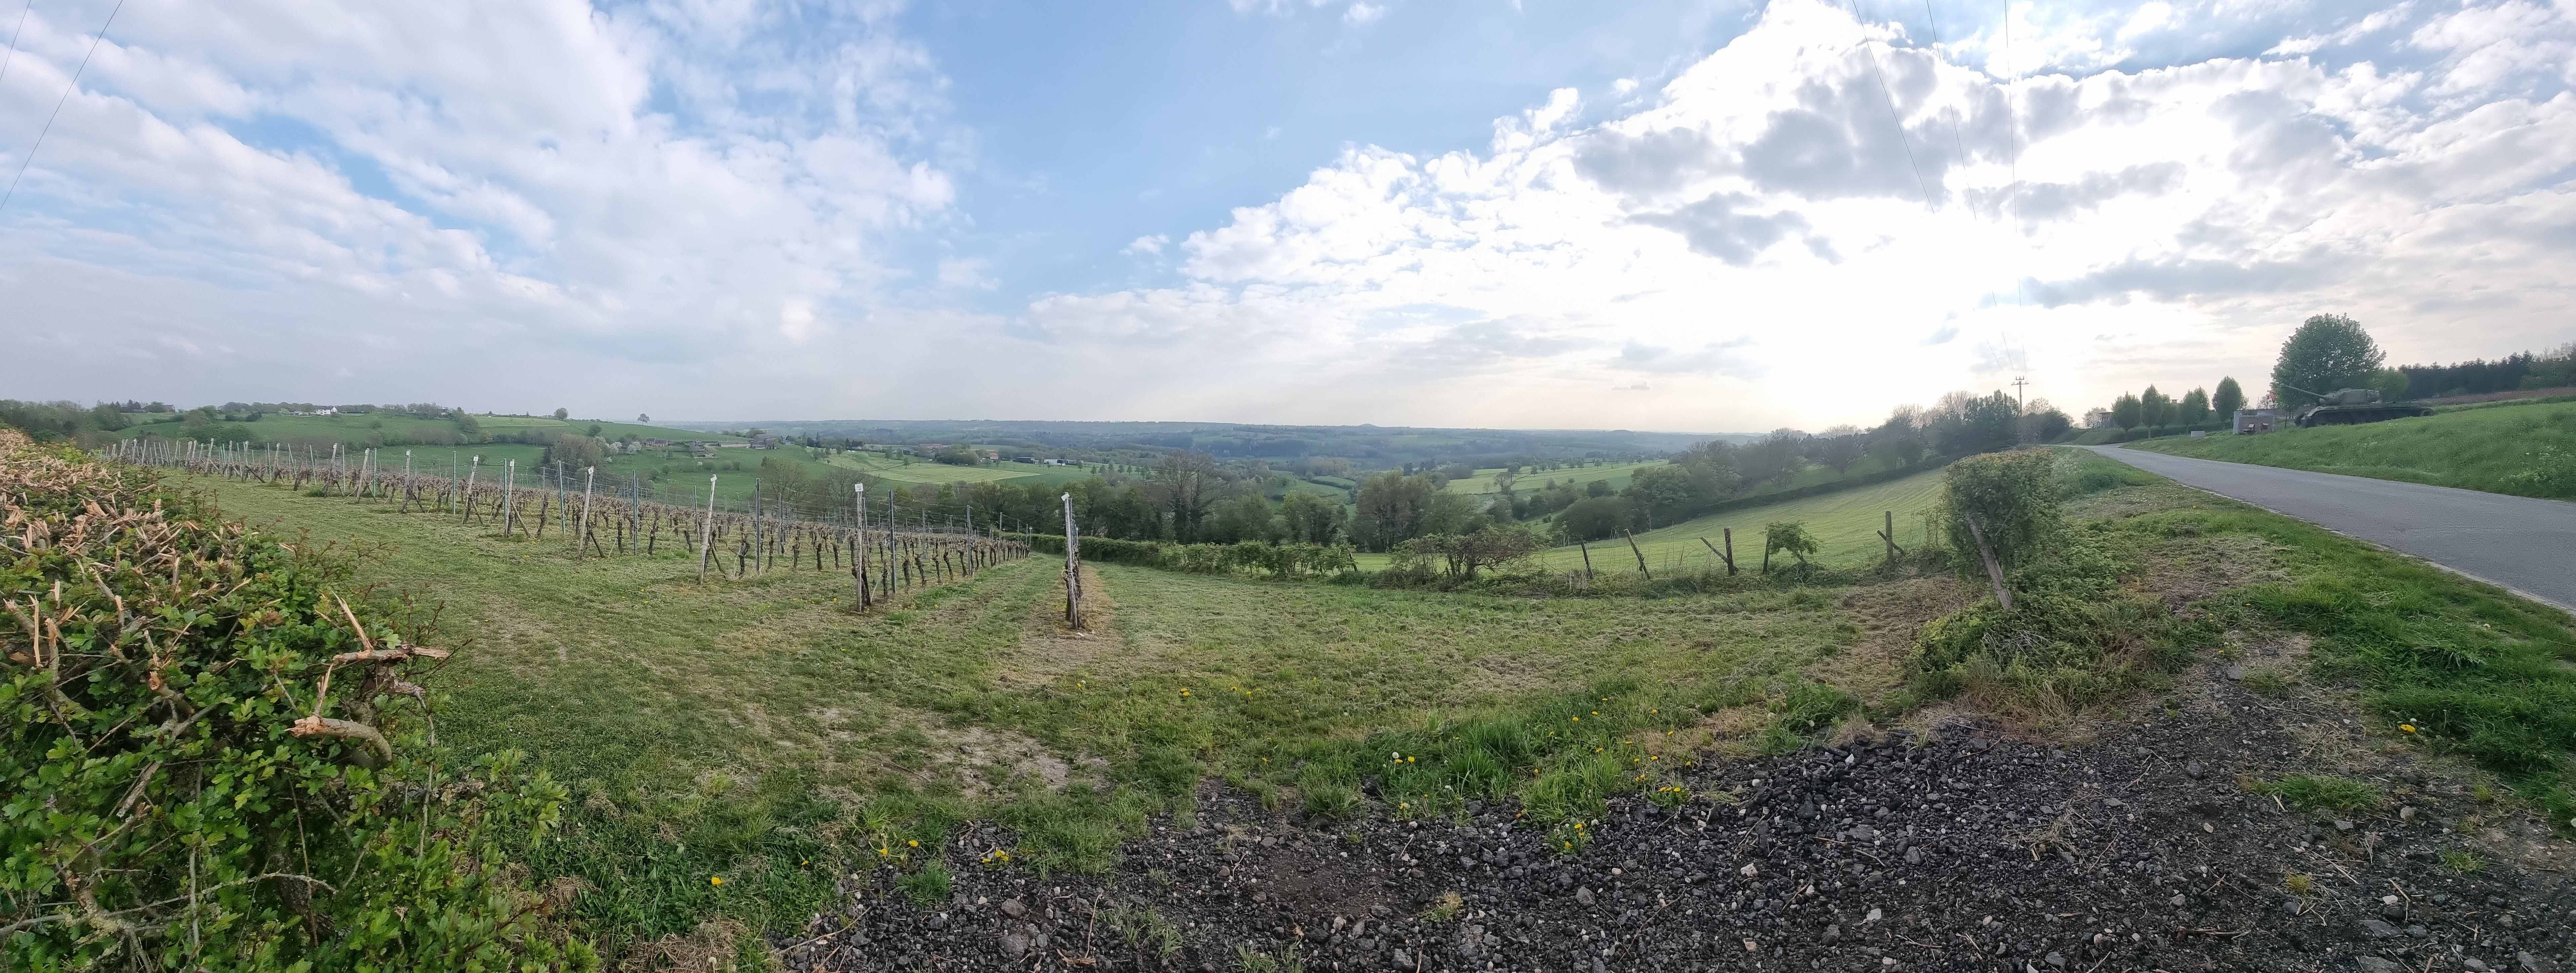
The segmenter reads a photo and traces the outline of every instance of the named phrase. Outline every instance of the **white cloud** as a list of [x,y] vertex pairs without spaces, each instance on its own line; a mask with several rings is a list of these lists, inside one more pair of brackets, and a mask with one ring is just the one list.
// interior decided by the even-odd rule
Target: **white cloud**
[[1169,243],[1169,237],[1163,233],[1137,237],[1122,251],[1131,255],[1159,255]]
[[1389,10],[1383,5],[1360,2],[1354,2],[1344,11],[1343,22],[1352,26],[1364,26],[1383,18]]
[[[2565,286],[2553,273],[2576,246],[2576,203],[2562,161],[2576,156],[2576,96],[2448,98],[2459,86],[2556,73],[2539,53],[2482,54],[2510,24],[2530,52],[2567,32],[2564,18],[2521,3],[2448,12],[2418,26],[2414,42],[2455,58],[2430,72],[2360,63],[2335,71],[2307,61],[2224,59],[2137,71],[2037,76],[2008,83],[1901,45],[1825,3],[1783,0],[1746,34],[1674,78],[1649,106],[1585,128],[1566,128],[1578,107],[1571,90],[1501,123],[1489,150],[1426,157],[1356,146],[1282,196],[1182,240],[1186,286],[1050,299],[1032,312],[1058,340],[1287,363],[1276,391],[1234,389],[1230,401],[1280,400],[1317,384],[1309,366],[1421,421],[1742,429],[1872,419],[1889,404],[2030,373],[2035,394],[2078,405],[2148,382],[2202,386],[2228,373],[2257,383],[2270,348],[2298,318],[2331,307],[2364,317],[2401,358],[2461,355],[2464,332],[2502,349],[2562,331]],[[1669,394],[1624,405],[1581,390],[1626,386],[1617,373],[1643,371]],[[1362,419],[1366,413],[1307,407],[1297,417]]]

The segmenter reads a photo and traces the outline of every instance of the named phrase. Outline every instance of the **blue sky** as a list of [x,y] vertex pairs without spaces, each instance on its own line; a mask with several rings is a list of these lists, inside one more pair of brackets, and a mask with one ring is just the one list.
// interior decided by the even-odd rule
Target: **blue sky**
[[83,68],[112,0],[31,3],[0,85],[0,165],[27,174],[0,219],[0,349],[4,397],[447,402],[478,408],[714,419],[859,417],[1165,419],[1741,431],[1875,421],[1894,406],[2029,377],[2033,392],[2077,411],[2151,382],[2171,390],[2259,376],[2291,326],[2322,310],[2354,314],[2402,361],[2482,357],[2576,340],[2563,268],[2576,253],[2576,8],[2533,0],[2105,4],[1204,0],[1119,4],[533,0],[360,7],[307,0],[128,0]]

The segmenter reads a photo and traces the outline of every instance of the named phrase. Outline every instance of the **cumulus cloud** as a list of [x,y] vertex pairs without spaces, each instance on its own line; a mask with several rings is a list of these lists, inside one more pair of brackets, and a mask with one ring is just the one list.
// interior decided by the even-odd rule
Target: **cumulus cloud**
[[[0,286],[22,326],[0,327],[0,355],[55,361],[34,394],[263,397],[285,376],[351,399],[475,394],[583,383],[651,410],[816,415],[939,400],[942,412],[1082,409],[1085,416],[1746,430],[1872,420],[1889,405],[2026,372],[2034,394],[2073,406],[2137,386],[2251,378],[2297,319],[2327,308],[2360,316],[2401,359],[2486,355],[2565,340],[2566,266],[2576,250],[2576,11],[2527,0],[2408,1],[2368,11],[2318,1],[2014,4],[2012,21],[1906,26],[1863,22],[1824,0],[1777,0],[1725,45],[1659,79],[1549,91],[1471,150],[1423,153],[1351,143],[1277,197],[1247,200],[1194,232],[1144,235],[1123,246],[1134,284],[1019,295],[1009,260],[953,246],[971,224],[950,174],[967,166],[940,66],[895,28],[898,7],[729,0],[594,7],[574,0],[347,7],[296,0],[204,5],[132,0],[0,222]],[[78,63],[92,20],[39,4],[0,96],[0,131],[35,131]],[[1239,13],[1373,19],[1380,5],[1326,0],[1230,0]],[[941,356],[979,362],[965,377],[880,366]],[[145,388],[97,389],[97,375],[146,376]]]
[[[2563,331],[2564,285],[2549,272],[2576,248],[2576,205],[2562,160],[2576,157],[2576,102],[2557,47],[2576,34],[2565,11],[2518,1],[2357,17],[2334,36],[2399,38],[2376,59],[2303,57],[2327,43],[2288,42],[2280,54],[2119,68],[2211,10],[2188,4],[2089,13],[2080,23],[2015,24],[2026,61],[2058,70],[2017,77],[1983,30],[1937,49],[1816,0],[1781,0],[1747,31],[1623,114],[1580,126],[1571,92],[1500,122],[1487,149],[1426,156],[1355,146],[1287,193],[1178,242],[1187,286],[1056,300],[1045,309],[1057,327],[1144,328],[1162,355],[1189,344],[1344,363],[1335,373],[1406,390],[1375,397],[1415,404],[1432,420],[1628,424],[1737,429],[1875,418],[1860,411],[2027,372],[2047,398],[2081,404],[2145,382],[2197,384],[2255,376],[2287,327],[2323,307],[2363,316],[2403,358],[2492,354]],[[1659,389],[1692,394],[1624,405],[1584,391],[1629,386],[1618,372],[1659,374]],[[1443,409],[1461,381],[1524,389],[1530,394]],[[1184,296],[1193,312],[1142,317]],[[1814,391],[1855,386],[1879,393],[1859,399]],[[1401,309],[1441,307],[1439,324]]]

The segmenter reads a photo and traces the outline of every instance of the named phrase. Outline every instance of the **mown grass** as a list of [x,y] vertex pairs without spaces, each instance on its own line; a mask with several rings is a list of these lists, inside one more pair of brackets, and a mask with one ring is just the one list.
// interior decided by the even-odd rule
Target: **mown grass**
[[908,484],[976,483],[1024,480],[1058,482],[1089,477],[1094,474],[1080,468],[1008,462],[971,466],[953,465],[918,459],[908,463],[876,453],[853,452],[829,455],[819,461],[830,465],[862,472],[887,480]]
[[[573,788],[581,804],[564,838],[534,859],[541,873],[581,876],[590,887],[574,908],[610,945],[685,933],[708,916],[728,915],[757,930],[794,928],[827,900],[835,871],[892,861],[916,876],[957,821],[988,816],[1018,833],[987,860],[1046,871],[1102,869],[1150,812],[1189,809],[1196,784],[1211,774],[1318,815],[1453,813],[1470,801],[1519,800],[1573,845],[1606,794],[1652,790],[1692,757],[1668,737],[1713,708],[1778,701],[1782,734],[1821,730],[1848,708],[1805,684],[1796,670],[1858,637],[1825,589],[1786,589],[1664,599],[1529,599],[1266,582],[1097,565],[1110,634],[1069,638],[1048,622],[1058,594],[1055,568],[1026,561],[922,593],[876,616],[847,612],[844,574],[808,570],[699,587],[687,553],[573,562],[552,542],[504,541],[446,519],[252,485],[206,481],[229,513],[377,546],[369,576],[447,603],[446,630],[473,636],[442,683],[441,739],[473,749],[520,747]],[[1066,762],[1063,787],[1051,787],[1038,760],[992,755],[1014,743]],[[937,877],[914,877],[906,890],[930,890]]]
[[2156,439],[2130,447],[2184,456],[2412,482],[2542,498],[2576,499],[2576,401],[2533,404],[2511,403],[2365,425],[2288,429],[2265,435]]
[[[2128,554],[2162,542],[2239,537],[2260,539],[2287,579],[2256,583],[2202,600],[2184,617],[2158,625],[2157,657],[2173,662],[2173,639],[2192,642],[2219,628],[2300,633],[2311,636],[2312,675],[2319,683],[2352,688],[2379,718],[2386,738],[2462,756],[2499,775],[2563,829],[2576,828],[2576,801],[2570,794],[2571,759],[2576,759],[2576,620],[2558,610],[2289,518],[2178,487],[2142,471],[2109,469],[2110,461],[2068,450],[2062,480],[2099,482],[2085,506],[2111,514],[2080,526],[2113,572]],[[2133,624],[2105,638],[2131,638],[2143,630]],[[2104,664],[2120,664],[2120,653],[2105,652]]]
[[[1826,567],[1857,567],[1879,562],[1885,555],[1884,543],[1876,536],[1890,511],[1894,514],[1898,545],[1912,551],[1923,544],[1925,531],[1921,516],[1936,500],[1941,480],[1936,470],[1880,484],[1775,504],[1733,510],[1638,534],[1637,545],[1656,574],[1721,569],[1724,563],[1700,539],[1721,543],[1724,529],[1733,528],[1736,563],[1743,572],[1757,571],[1762,561],[1763,525],[1783,521],[1804,522],[1823,547],[1815,562]],[[1634,572],[1637,558],[1623,539],[1591,543],[1591,559],[1596,572]],[[1580,549],[1562,546],[1546,553],[1546,566],[1555,571],[1581,570],[1584,562]],[[1774,570],[1796,563],[1785,553],[1774,556]]]

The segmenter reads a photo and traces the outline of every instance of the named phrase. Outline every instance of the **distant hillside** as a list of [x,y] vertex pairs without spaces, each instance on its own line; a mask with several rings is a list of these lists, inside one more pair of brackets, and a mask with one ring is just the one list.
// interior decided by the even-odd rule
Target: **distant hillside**
[[1107,422],[944,420],[773,420],[670,424],[684,428],[708,430],[760,429],[789,435],[846,438],[874,442],[958,441],[1036,449],[1113,449],[1136,446],[1149,450],[1194,449],[1222,457],[1287,461],[1305,457],[1343,457],[1367,468],[1505,457],[1565,458],[1590,456],[1643,458],[1678,451],[1713,438],[1742,443],[1759,437],[1750,434],[1655,432],[1620,430],[1518,430],[1359,426],[1265,425],[1201,422]]

